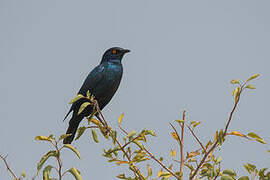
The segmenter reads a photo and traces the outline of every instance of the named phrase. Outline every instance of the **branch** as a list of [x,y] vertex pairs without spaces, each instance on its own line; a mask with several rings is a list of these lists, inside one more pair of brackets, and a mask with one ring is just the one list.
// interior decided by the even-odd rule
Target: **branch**
[[184,134],[185,120],[185,115],[186,111],[184,109],[183,113],[182,118],[184,121],[184,122],[181,123],[181,138],[180,149],[181,157],[180,162],[181,160],[180,169],[180,177],[184,176],[183,175],[184,158],[183,146]]
[[149,156],[159,164],[160,164],[160,166],[170,173],[172,175],[178,179],[179,179],[179,176],[178,176],[168,168],[159,160],[148,150],[144,147],[143,146],[143,150],[147,153],[148,153]]
[[193,136],[197,141],[200,145],[204,151],[205,153],[206,151],[206,149],[205,148],[198,138],[195,134],[194,132],[189,125],[186,125],[192,134]]
[[[238,97],[236,99],[235,103],[231,112],[230,113],[229,118],[225,127],[225,132],[224,130],[223,138],[225,137],[228,130],[229,125],[232,119],[234,113],[236,109],[239,102],[241,93],[242,93],[243,87],[242,85],[240,88]],[[215,149],[218,143],[218,140],[215,141],[215,142],[209,150],[207,151],[199,164],[193,174],[190,178],[190,180],[193,180],[195,176],[196,176],[199,171],[199,170],[205,161],[205,160],[210,153]]]
[[16,175],[13,171],[9,166],[6,160],[7,155],[6,157],[5,155],[5,157],[0,154],[0,158],[4,161],[4,163],[6,166],[7,170],[11,173],[15,180],[19,180]]

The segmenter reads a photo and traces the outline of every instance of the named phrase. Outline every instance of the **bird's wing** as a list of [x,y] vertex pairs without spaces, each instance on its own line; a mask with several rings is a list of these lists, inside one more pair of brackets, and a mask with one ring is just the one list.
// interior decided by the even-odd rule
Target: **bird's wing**
[[93,69],[88,75],[78,93],[78,94],[82,94],[82,95],[86,96],[88,90],[91,92],[89,93],[94,93],[96,88],[102,80],[104,76],[105,72],[105,68],[103,64],[100,64],[100,65]]
[[[104,76],[105,70],[105,69],[104,65],[100,64],[91,71],[88,75],[78,93],[78,94],[82,94],[82,95],[86,96],[88,89],[90,93],[95,92],[95,89],[102,80]],[[76,103],[73,103],[69,111],[65,117],[64,120],[65,120],[70,113],[74,110],[75,106]]]

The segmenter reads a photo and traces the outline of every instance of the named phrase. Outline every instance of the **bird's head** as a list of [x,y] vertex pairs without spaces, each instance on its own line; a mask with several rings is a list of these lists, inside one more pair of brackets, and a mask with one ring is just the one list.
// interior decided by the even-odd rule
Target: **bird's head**
[[103,55],[101,63],[108,62],[117,63],[121,63],[121,61],[124,55],[125,54],[129,52],[130,52],[130,50],[121,48],[119,47],[114,47],[112,48],[111,48],[105,51],[105,53]]

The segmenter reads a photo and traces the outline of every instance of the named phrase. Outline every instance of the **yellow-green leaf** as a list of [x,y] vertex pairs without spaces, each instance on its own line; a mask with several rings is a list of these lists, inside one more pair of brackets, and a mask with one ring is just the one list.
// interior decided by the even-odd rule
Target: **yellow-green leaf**
[[142,144],[142,143],[137,140],[134,140],[133,143],[135,143],[139,148],[143,149],[144,148]]
[[233,132],[227,134],[232,135],[234,135],[242,137],[246,137],[247,136],[237,131],[231,131]]
[[124,115],[124,113],[123,113],[119,116],[118,120],[118,124],[121,125]]
[[115,145],[117,137],[117,131],[114,131],[113,129],[112,133],[112,137],[111,135],[113,142],[114,146]]
[[170,152],[172,158],[174,159],[176,156],[176,151],[175,150],[171,150],[171,154]]
[[172,176],[171,175],[169,172],[164,172],[160,174],[160,177],[168,178]]
[[223,171],[223,174],[226,174],[230,176],[236,176],[236,175],[235,171],[230,169],[227,169]]
[[251,132],[247,134],[248,136],[256,139],[263,139],[255,133],[253,132]]
[[238,179],[239,180],[249,180],[249,177],[247,176],[243,176]]
[[178,140],[178,135],[174,132],[172,132],[171,135],[174,139],[178,141],[179,139]]
[[132,130],[132,131],[128,133],[127,138],[131,138],[132,136],[136,135],[136,131],[134,130]]
[[92,129],[91,132],[92,132],[92,136],[95,142],[98,143],[99,142],[98,139],[96,131]]
[[81,94],[78,94],[75,98],[70,101],[69,104],[72,104],[82,98],[83,98],[85,97]]
[[89,90],[87,92],[87,98],[90,99],[91,98],[91,94]]
[[75,140],[78,140],[85,131],[87,128],[88,127],[83,126],[81,127],[77,130],[77,138],[76,136]]
[[250,84],[246,86],[246,88],[251,89],[257,89],[251,84]]
[[85,108],[90,105],[90,102],[84,102],[80,107],[78,113],[78,115],[82,113]]
[[67,148],[71,150],[76,154],[79,159],[81,158],[80,155],[80,154],[77,148],[73,147],[71,144],[66,144],[62,147]]
[[246,82],[250,82],[249,81],[254,79],[258,77],[259,75],[260,74],[255,74],[251,76]]
[[82,178],[79,171],[74,167],[73,167],[67,171],[70,172],[76,180],[82,180]]
[[68,137],[72,135],[73,134],[63,134],[59,137],[59,141]]
[[100,121],[94,118],[91,118],[90,122],[91,122],[98,126],[101,126],[102,124]]
[[147,164],[147,177],[153,176],[152,175],[152,170],[149,164]]
[[51,142],[52,140],[52,139],[46,136],[37,136],[36,135],[35,140],[47,141]]
[[240,84],[240,81],[238,79],[234,79],[229,82],[232,84]]
[[24,170],[21,174],[21,176],[25,178],[26,176],[26,174]]
[[50,174],[51,170],[53,167],[54,166],[49,165],[45,167],[43,171],[43,180],[51,180]]
[[193,124],[193,128],[194,128],[200,124],[202,122],[197,122]]
[[52,156],[57,157],[57,152],[55,151],[50,151],[42,157],[37,166],[37,170],[38,174],[43,165],[47,160],[48,158]]
[[232,177],[228,176],[222,175],[220,180],[234,180]]
[[182,118],[182,120],[174,120],[179,123],[184,123],[185,122]]

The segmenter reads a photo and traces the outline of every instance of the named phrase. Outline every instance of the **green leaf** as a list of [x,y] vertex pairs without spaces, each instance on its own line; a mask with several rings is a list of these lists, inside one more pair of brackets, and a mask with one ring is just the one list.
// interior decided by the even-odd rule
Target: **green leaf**
[[112,136],[113,144],[115,145],[117,137],[117,131],[112,130],[114,131],[112,131]]
[[260,74],[255,74],[251,76],[246,82],[250,82],[249,81],[254,79],[258,77],[259,75]]
[[37,173],[38,171],[38,174],[41,169],[43,165],[47,160],[49,157],[54,156],[52,157],[57,157],[58,155],[59,154],[55,151],[50,151],[42,157],[37,166]]
[[82,178],[79,171],[74,167],[73,167],[66,172],[70,172],[76,180],[82,180]]
[[78,113],[78,115],[82,113],[85,108],[90,105],[90,102],[84,102],[80,107]]
[[232,177],[228,176],[222,175],[220,180],[234,180]]
[[248,136],[256,139],[261,139],[261,137],[259,137],[256,133],[252,132],[251,132],[247,134]]
[[251,89],[257,89],[251,84],[250,84],[246,86],[246,88]]
[[132,141],[141,149],[143,149],[144,148],[142,144],[142,143],[137,140]]
[[72,104],[82,98],[86,98],[81,94],[78,94],[75,98],[70,101],[69,104]]
[[151,176],[152,176],[152,170],[149,164],[147,164],[147,178]]
[[87,128],[88,127],[83,126],[81,127],[77,130],[77,138],[76,136],[75,140],[78,140],[85,131]]
[[99,142],[98,139],[96,131],[92,129],[91,132],[92,130],[92,136],[94,141],[97,143]]
[[232,84],[240,84],[240,81],[238,79],[234,79],[229,82]]
[[235,171],[230,169],[227,169],[223,171],[223,174],[226,174],[230,176],[236,176],[236,175]]
[[176,122],[180,124],[185,122],[183,119],[181,120],[175,120]]
[[45,167],[43,171],[43,180],[51,180],[50,174],[51,170],[53,167],[54,166],[49,165]]
[[193,124],[193,128],[194,128],[200,124],[202,122],[197,122]]
[[118,174],[120,175],[116,176],[117,178],[122,179],[127,179],[125,176],[125,174]]
[[46,141],[52,142],[52,138],[45,136],[37,136],[36,135],[35,140]]
[[62,147],[67,148],[71,150],[76,154],[79,159],[81,158],[80,155],[80,154],[77,148],[73,147],[71,144],[66,144]]
[[220,163],[222,161],[222,157],[220,155],[217,159],[217,163]]
[[146,129],[141,132],[144,133],[146,135],[157,136],[155,132],[156,131]]
[[253,132],[251,132],[247,134],[249,137],[253,138],[257,141],[263,144],[266,144],[266,142],[259,136],[255,133]]
[[247,176],[243,176],[238,179],[239,180],[249,180],[249,177]]
[[73,134],[63,134],[59,137],[59,141],[68,137],[72,135]]
[[132,130],[129,134],[128,132],[127,138],[131,138],[132,136],[136,135],[136,131],[134,130]]

